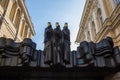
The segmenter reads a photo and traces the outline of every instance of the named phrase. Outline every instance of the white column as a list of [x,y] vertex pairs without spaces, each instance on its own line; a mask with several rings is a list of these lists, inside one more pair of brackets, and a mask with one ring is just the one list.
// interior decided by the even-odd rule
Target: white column
[[10,7],[7,7],[6,13],[8,13],[5,15],[9,16],[12,8],[13,4],[12,0],[9,0],[8,5],[6,5]]
[[24,15],[22,13],[20,22],[19,27],[18,34],[20,37],[21,32],[20,32],[23,27],[22,25],[24,25],[24,20],[25,22]]
[[90,37],[93,42],[94,38],[93,39],[94,35],[91,33],[93,33],[92,29],[93,25],[92,27],[92,23],[93,22],[89,21],[88,28],[90,32]]
[[[19,8],[17,8],[14,15],[13,22],[14,24],[15,22],[16,17],[18,9]],[[16,27],[16,26],[15,25],[15,27]]]
[[22,38],[24,38],[25,32],[26,22],[23,27]]
[[28,28],[27,34],[27,38],[29,38],[30,30],[30,28]]
[[98,21],[97,12],[93,12],[93,17],[95,25],[96,33],[100,32],[99,31],[99,26]]
[[22,27],[23,21],[23,19],[21,19],[20,22],[18,32],[19,37],[20,35],[21,31],[20,33]]
[[16,27],[15,36],[16,36],[16,40],[20,40],[20,31],[22,23],[22,19],[23,20],[21,15],[20,20],[20,22],[18,27]]
[[88,41],[88,37],[87,30],[85,30],[85,40]]

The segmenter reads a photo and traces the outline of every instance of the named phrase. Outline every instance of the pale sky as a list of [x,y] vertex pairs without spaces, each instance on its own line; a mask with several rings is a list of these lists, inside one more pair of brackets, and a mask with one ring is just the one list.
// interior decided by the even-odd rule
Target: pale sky
[[76,49],[78,45],[75,44],[76,37],[78,32],[80,22],[83,10],[85,3],[86,0],[26,0],[27,9],[28,9],[31,19],[33,23],[36,34],[33,38],[33,41],[37,43],[37,49],[39,49],[43,50],[44,46],[43,39],[44,41],[44,30],[46,26],[47,28],[47,22],[51,22],[53,27],[54,29],[55,27],[55,23],[58,22],[59,22],[59,23],[61,27],[61,29],[62,29],[65,22],[67,22],[68,23],[71,34],[71,50],[76,50]]

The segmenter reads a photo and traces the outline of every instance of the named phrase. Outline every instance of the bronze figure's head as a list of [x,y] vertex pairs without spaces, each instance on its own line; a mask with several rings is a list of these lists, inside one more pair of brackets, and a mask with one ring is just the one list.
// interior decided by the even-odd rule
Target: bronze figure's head
[[59,27],[59,23],[57,21],[56,23],[56,27]]
[[48,27],[52,26],[51,25],[51,22],[48,22]]
[[64,27],[68,27],[68,24],[67,21],[64,25]]

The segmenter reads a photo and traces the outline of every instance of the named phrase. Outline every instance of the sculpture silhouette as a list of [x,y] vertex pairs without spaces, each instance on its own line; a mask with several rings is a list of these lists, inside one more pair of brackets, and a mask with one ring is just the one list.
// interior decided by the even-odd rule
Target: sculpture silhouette
[[66,22],[65,24],[62,31],[62,36],[63,40],[62,38],[63,47],[62,47],[64,55],[63,53],[63,62],[65,62],[65,64],[70,64],[70,32],[68,28],[68,24]]
[[62,79],[69,79],[73,80],[75,78],[79,79],[102,80],[107,75],[111,75],[111,76],[115,73],[120,71],[120,50],[118,46],[114,46],[114,43],[111,37],[107,37],[103,39],[97,43],[84,41],[80,43],[76,50],[71,51],[70,48],[70,32],[68,28],[68,24],[66,22],[65,24],[62,31],[61,31],[59,23],[56,23],[56,27],[53,31],[50,21],[48,24],[47,28],[45,28],[44,39],[44,50],[37,50],[36,47],[36,43],[33,42],[32,39],[26,38],[21,42],[15,42],[13,39],[1,37],[0,40],[0,71],[1,71],[0,75],[0,79],[5,78],[3,79],[15,78],[13,79],[19,78],[16,80],[31,79],[47,79],[51,79],[49,80],[61,78]]
[[53,64],[62,64],[62,56],[63,52],[62,54],[62,47],[61,49],[62,43],[62,32],[60,28],[60,26],[58,22],[56,22],[56,27],[53,32]]
[[48,25],[46,29],[45,27],[44,40],[44,49],[45,59],[45,63],[51,65],[49,64],[53,63],[53,31],[52,26],[50,22],[48,22]]
[[54,65],[63,66],[67,68],[82,67],[82,68],[87,67],[103,68],[105,67],[109,68],[113,67],[111,68],[119,67],[120,65],[120,51],[118,47],[118,46],[113,47],[115,46],[111,37],[107,37],[103,39],[99,42],[97,43],[84,41],[80,43],[80,44],[77,48],[77,50],[71,51],[70,50],[70,32],[67,26],[64,26],[62,32],[58,23],[56,23],[56,27],[53,31],[51,24],[49,23],[48,22],[48,26],[45,30],[45,37],[44,41],[45,47],[43,51],[41,50],[37,50],[36,47],[36,43],[34,43],[31,39],[27,38],[26,38],[21,42],[14,42],[14,40],[9,38],[5,38],[1,37],[0,40],[0,66],[24,66],[37,67],[37,66],[46,68],[55,67]]

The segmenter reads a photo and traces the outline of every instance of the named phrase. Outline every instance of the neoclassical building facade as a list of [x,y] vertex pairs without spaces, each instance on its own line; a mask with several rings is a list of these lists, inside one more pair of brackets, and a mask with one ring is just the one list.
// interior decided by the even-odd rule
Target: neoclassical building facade
[[12,38],[13,39],[17,41],[21,41],[25,38],[32,38],[35,34],[34,28],[32,23],[28,12],[26,7],[25,0],[0,0],[0,37]]
[[79,43],[85,40],[86,41],[90,41],[99,42],[99,41],[107,36],[109,36],[113,38],[115,45],[115,46],[119,46],[120,49],[120,0],[86,0],[85,6],[83,12],[79,27],[79,30],[77,35],[76,42]]

